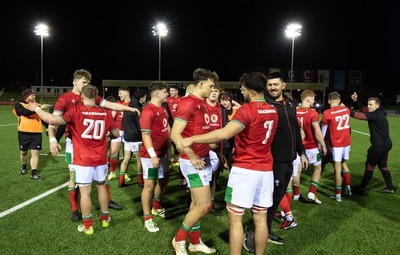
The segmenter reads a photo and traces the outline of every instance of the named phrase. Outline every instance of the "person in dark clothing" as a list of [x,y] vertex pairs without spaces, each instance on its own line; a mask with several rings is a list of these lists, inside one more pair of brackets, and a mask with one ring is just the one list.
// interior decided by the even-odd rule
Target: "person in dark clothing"
[[386,184],[386,188],[378,191],[381,193],[394,194],[395,192],[392,182],[391,174],[388,165],[387,167],[388,154],[392,147],[392,142],[389,135],[389,124],[387,118],[387,114],[380,106],[381,102],[379,98],[373,97],[369,98],[368,101],[367,107],[363,106],[358,100],[357,92],[356,94],[355,91],[351,97],[355,107],[361,110],[360,112],[351,111],[351,116],[357,119],[363,120],[367,120],[370,132],[370,139],[371,145],[367,151],[367,156],[363,178],[359,186],[355,187],[355,192],[359,194],[364,194],[365,189],[372,177],[375,166],[377,165],[380,170]]
[[[124,129],[124,140],[127,142],[124,146],[124,157],[121,163],[120,167],[120,171],[126,173],[128,169],[129,162],[132,156],[134,152],[137,163],[137,167],[138,181],[139,186],[143,187],[144,183],[142,170],[142,166],[139,153],[142,140],[141,131],[139,121],[139,116],[137,112],[124,112],[122,122]],[[127,106],[138,109],[141,114],[143,107],[143,103],[146,102],[146,91],[142,90],[136,90],[133,97]],[[129,185],[124,182],[123,183],[119,183],[118,187],[122,188]]]
[[[285,244],[285,239],[275,235],[271,232],[271,225],[280,202],[284,195],[293,172],[292,166],[297,154],[300,155],[301,163],[303,170],[307,169],[308,165],[303,144],[301,139],[300,128],[297,121],[296,112],[296,105],[282,93],[286,85],[278,72],[275,72],[268,75],[268,83],[264,95],[267,102],[277,109],[278,113],[278,124],[274,140],[271,147],[274,161],[273,167],[274,179],[273,205],[267,209],[267,221],[269,237],[268,242],[279,244]],[[244,245],[247,251],[254,252],[254,227],[250,225],[247,227]]]

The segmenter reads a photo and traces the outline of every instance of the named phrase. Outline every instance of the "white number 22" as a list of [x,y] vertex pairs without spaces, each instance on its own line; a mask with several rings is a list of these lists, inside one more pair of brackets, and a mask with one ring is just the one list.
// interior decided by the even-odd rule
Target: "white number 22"
[[346,115],[339,116],[335,116],[335,121],[338,122],[339,122],[337,126],[337,130],[349,129],[350,128],[349,121],[350,123],[350,118],[349,114],[344,114]]

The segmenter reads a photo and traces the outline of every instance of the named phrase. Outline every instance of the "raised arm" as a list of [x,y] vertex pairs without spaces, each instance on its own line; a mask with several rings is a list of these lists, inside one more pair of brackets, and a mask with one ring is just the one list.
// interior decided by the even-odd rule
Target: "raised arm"
[[124,111],[137,112],[140,117],[140,111],[138,109],[131,107],[127,106],[117,103],[112,102],[105,100],[103,100],[100,106],[104,107],[105,108],[117,111]]
[[52,125],[59,125],[64,124],[61,118],[45,111],[37,104],[35,103],[29,103],[28,105],[28,109],[32,111],[35,111],[42,120]]
[[177,148],[181,150],[190,146],[194,143],[207,144],[212,144],[220,141],[227,140],[239,133],[244,129],[244,127],[238,123],[234,121],[230,121],[225,127],[209,132],[205,134],[192,136],[193,137],[182,138],[177,144]]

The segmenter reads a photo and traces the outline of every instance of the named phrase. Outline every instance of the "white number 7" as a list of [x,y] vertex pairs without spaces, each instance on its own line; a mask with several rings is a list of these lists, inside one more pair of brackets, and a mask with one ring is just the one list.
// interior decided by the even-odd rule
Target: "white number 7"
[[271,135],[271,131],[273,127],[274,121],[273,121],[267,120],[269,121],[265,121],[264,125],[265,126],[263,127],[267,129],[266,133],[266,137],[265,138],[262,142],[262,144],[267,144],[267,142]]

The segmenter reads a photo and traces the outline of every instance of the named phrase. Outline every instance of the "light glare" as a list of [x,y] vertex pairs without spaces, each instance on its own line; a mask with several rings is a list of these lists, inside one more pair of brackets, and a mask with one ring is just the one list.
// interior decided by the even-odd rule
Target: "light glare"
[[45,37],[48,36],[49,36],[49,29],[47,25],[43,24],[40,24],[36,26],[34,31],[36,35]]
[[301,30],[302,26],[298,24],[294,23],[296,24],[292,24],[288,25],[286,30],[285,31],[286,36],[289,37],[293,38],[301,35]]

